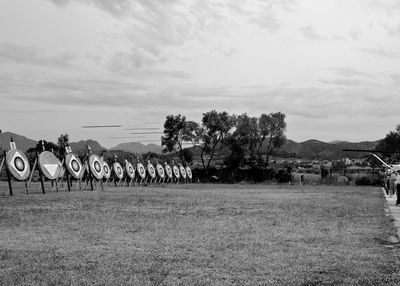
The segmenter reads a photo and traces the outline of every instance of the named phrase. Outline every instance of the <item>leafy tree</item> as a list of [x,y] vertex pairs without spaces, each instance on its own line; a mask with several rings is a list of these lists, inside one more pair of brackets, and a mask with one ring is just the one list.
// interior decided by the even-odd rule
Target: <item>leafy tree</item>
[[235,130],[233,133],[233,137],[238,141],[236,142],[242,146],[242,155],[249,155],[251,160],[255,158],[255,154],[258,140],[259,140],[259,134],[258,119],[255,117],[250,117],[245,113],[236,117],[236,121]]
[[396,130],[397,131],[391,131],[386,135],[384,139],[381,140],[378,144],[376,148],[376,150],[382,150],[395,152],[399,152],[399,153],[388,156],[388,159],[392,161],[397,161],[399,160],[400,146],[400,125],[397,125]]
[[61,134],[58,138],[58,145],[59,149],[60,157],[64,157],[65,155],[65,147],[68,146],[69,142],[69,136],[66,132],[65,134]]
[[181,161],[185,164],[183,153],[183,143],[188,142],[195,142],[197,137],[196,133],[198,129],[198,124],[195,122],[186,120],[186,117],[180,114],[178,115],[168,115],[164,124],[164,134],[161,138],[161,142],[167,152],[178,151],[180,156]]
[[286,115],[280,112],[276,112],[278,113],[263,114],[260,116],[259,121],[260,138],[259,143],[257,148],[257,152],[259,160],[261,161],[262,155],[265,154],[266,158],[264,165],[264,169],[268,168],[269,160],[270,156],[273,154],[274,150],[280,147],[285,143],[286,139],[285,133],[286,129],[286,123],[285,121]]
[[[213,110],[203,114],[202,121],[202,127],[197,130],[196,133],[200,138],[203,144],[201,148],[201,153],[200,155],[203,166],[207,173],[214,156],[216,151],[220,149],[224,146],[224,140],[231,130],[235,123],[235,117],[231,115],[224,111],[222,112],[218,112],[215,110]],[[206,163],[205,156],[207,153],[209,156],[208,160]]]

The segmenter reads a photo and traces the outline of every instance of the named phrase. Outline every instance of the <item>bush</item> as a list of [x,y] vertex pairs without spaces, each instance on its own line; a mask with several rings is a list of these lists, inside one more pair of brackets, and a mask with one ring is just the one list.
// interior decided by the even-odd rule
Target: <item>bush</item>
[[292,173],[291,175],[291,170],[290,168],[286,168],[284,169],[280,169],[275,175],[275,177],[279,183],[287,183],[291,181]]
[[355,184],[361,186],[379,186],[381,183],[381,181],[377,178],[369,176],[363,176],[355,179]]

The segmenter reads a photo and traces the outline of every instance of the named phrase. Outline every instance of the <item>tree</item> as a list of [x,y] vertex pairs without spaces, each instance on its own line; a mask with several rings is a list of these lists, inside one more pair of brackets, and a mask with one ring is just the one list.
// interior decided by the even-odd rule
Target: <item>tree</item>
[[65,134],[61,134],[58,138],[58,142],[59,152],[60,157],[64,157],[65,155],[65,147],[68,146],[69,142],[69,136],[66,132]]
[[236,122],[235,127],[235,131],[233,132],[233,136],[242,147],[242,153],[245,155],[249,155],[251,160],[255,159],[255,154],[257,146],[257,143],[259,139],[259,134],[258,119],[255,117],[250,117],[245,113],[236,117]]
[[[376,150],[382,150],[396,152],[400,152],[400,125],[396,125],[396,131],[391,131],[386,135],[384,139],[380,140],[376,148]],[[391,160],[399,161],[399,155],[398,153],[396,154],[392,154],[392,156],[387,157]]]
[[180,158],[185,166],[185,162],[183,154],[183,146],[182,148],[184,142],[194,142],[196,139],[196,132],[198,128],[198,123],[191,121],[187,121],[185,116],[179,114],[175,116],[173,115],[168,115],[164,124],[164,136],[161,137],[161,143],[165,148],[168,152],[178,151]]
[[[230,115],[226,111],[220,112],[215,111],[217,110],[213,110],[203,114],[202,121],[202,127],[197,130],[196,133],[200,138],[203,144],[201,148],[201,152],[200,156],[202,161],[203,167],[207,172],[210,166],[211,161],[212,161],[216,151],[224,146],[223,142],[225,138],[229,133],[235,123],[235,117]],[[205,160],[205,154],[209,154],[209,158],[207,164]]]
[[273,154],[274,150],[282,146],[286,142],[286,137],[284,133],[286,130],[286,123],[285,121],[286,115],[280,112],[275,112],[277,113],[263,114],[261,115],[258,122],[259,126],[260,134],[260,138],[257,150],[258,157],[261,162],[262,158],[262,154],[266,155],[266,159],[264,165],[264,169],[268,168],[269,160],[270,156]]

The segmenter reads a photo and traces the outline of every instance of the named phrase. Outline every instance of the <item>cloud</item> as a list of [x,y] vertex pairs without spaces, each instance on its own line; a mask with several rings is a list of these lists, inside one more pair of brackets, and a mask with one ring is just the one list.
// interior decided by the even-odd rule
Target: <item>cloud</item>
[[[119,17],[128,13],[132,7],[132,1],[128,0],[111,0],[113,1],[105,0],[75,0],[78,2],[84,3],[88,4],[93,5],[99,8],[113,16]],[[57,6],[61,7],[65,7],[66,6],[72,2],[71,0],[48,0],[50,1]]]
[[359,51],[361,51],[363,53],[375,56],[390,58],[398,58],[400,57],[400,53],[398,52],[396,52],[390,49],[386,49],[382,47],[377,47],[379,48],[360,48]]
[[329,70],[332,70],[338,75],[346,77],[363,77],[368,78],[372,77],[372,75],[368,73],[359,71],[355,69],[346,67],[339,67],[335,68],[329,68]]
[[72,54],[68,53],[53,53],[33,47],[23,46],[4,42],[0,44],[0,60],[7,61],[11,61],[17,63],[24,64],[22,63],[29,64],[40,66],[65,67],[69,66],[70,61],[75,58]]
[[327,84],[343,86],[350,86],[359,85],[361,84],[361,80],[357,79],[336,79],[328,80],[320,79],[319,81],[322,83]]
[[308,40],[313,41],[319,41],[324,40],[326,39],[317,33],[312,25],[307,25],[309,26],[305,26],[300,29],[303,34]]

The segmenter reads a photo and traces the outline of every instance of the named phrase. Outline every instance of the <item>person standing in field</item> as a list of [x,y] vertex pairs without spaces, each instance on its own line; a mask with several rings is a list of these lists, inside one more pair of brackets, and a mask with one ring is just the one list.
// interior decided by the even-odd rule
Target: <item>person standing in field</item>
[[391,198],[396,192],[396,187],[395,182],[397,178],[396,172],[397,173],[398,172],[392,171],[391,173],[390,171],[389,182],[389,194]]
[[400,205],[400,174],[398,172],[394,172],[397,174],[395,183],[396,189],[396,194],[397,198],[396,201],[396,205]]

